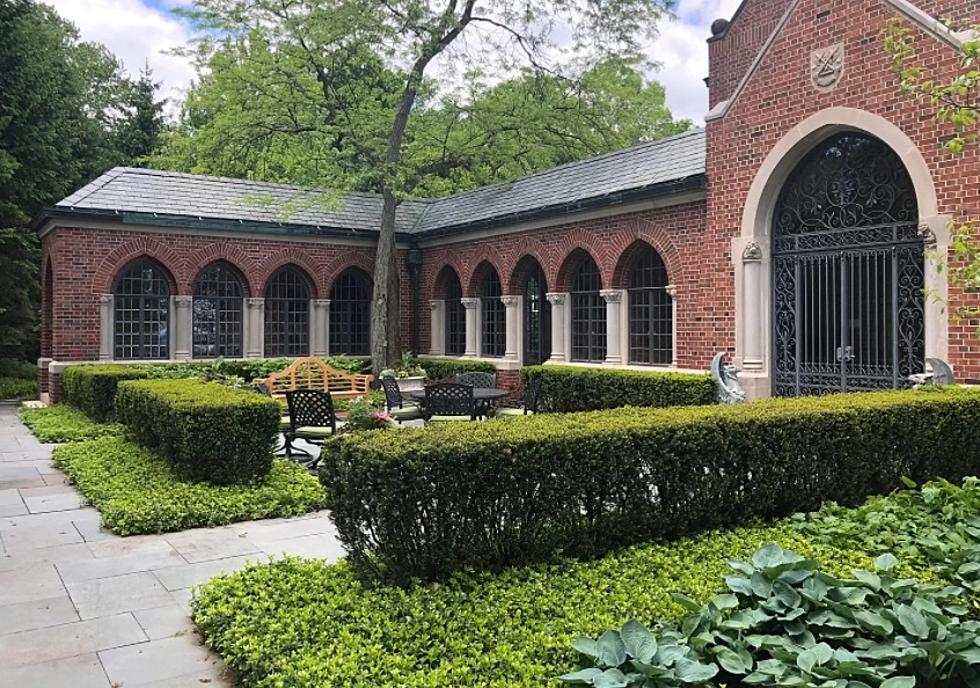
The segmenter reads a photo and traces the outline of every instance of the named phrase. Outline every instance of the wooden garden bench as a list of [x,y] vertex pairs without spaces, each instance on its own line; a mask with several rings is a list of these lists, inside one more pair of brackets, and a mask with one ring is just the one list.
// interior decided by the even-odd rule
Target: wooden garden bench
[[263,385],[273,397],[284,398],[287,391],[302,389],[310,389],[329,392],[333,398],[352,398],[368,395],[373,376],[364,374],[349,373],[332,368],[321,358],[313,356],[297,359],[284,370],[274,373],[265,378],[257,378],[252,381],[252,385]]

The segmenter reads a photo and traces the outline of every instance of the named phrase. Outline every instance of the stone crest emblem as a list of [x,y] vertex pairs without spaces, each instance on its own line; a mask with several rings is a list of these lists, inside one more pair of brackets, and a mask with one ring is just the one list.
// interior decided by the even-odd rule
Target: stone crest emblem
[[840,42],[811,52],[811,80],[818,91],[825,92],[835,88],[843,75],[844,61],[844,44]]

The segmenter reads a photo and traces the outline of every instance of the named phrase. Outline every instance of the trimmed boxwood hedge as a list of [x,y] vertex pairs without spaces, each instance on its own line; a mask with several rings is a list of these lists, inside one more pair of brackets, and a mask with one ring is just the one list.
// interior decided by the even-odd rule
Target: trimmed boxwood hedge
[[220,484],[241,483],[267,475],[272,466],[274,445],[278,433],[281,409],[276,400],[252,392],[194,380],[138,380],[120,382],[116,394],[115,415],[142,444],[159,449],[185,479]]
[[522,383],[526,386],[536,377],[543,377],[542,395],[539,403],[542,410],[554,412],[572,412],[610,409],[626,406],[652,407],[687,406],[714,404],[717,400],[717,388],[710,375],[672,372],[652,372],[584,367],[547,365],[525,367],[521,372]]
[[826,499],[848,504],[898,488],[904,475],[920,482],[938,476],[957,478],[980,471],[980,390],[935,388],[912,391],[850,394],[818,398],[776,399],[740,405],[658,409],[631,408],[576,414],[547,414],[512,420],[426,428],[422,431],[358,433],[334,440],[321,467],[321,479],[328,489],[332,516],[352,565],[362,577],[404,582],[414,578],[441,579],[458,569],[469,567],[492,569],[549,559],[559,550],[573,556],[593,557],[618,547],[817,508]]
[[484,361],[472,361],[436,358],[420,358],[416,361],[425,369],[428,381],[434,381],[448,379],[467,372],[496,372],[495,366],[491,363]]
[[103,422],[112,419],[117,387],[120,381],[148,378],[148,373],[142,367],[120,364],[71,365],[63,371],[62,380],[66,402],[82,410],[95,421]]

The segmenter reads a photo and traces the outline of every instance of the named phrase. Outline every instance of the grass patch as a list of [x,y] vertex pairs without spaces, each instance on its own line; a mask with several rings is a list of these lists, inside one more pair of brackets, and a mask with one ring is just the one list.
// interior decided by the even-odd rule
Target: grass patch
[[190,483],[179,480],[163,457],[122,437],[103,437],[58,447],[54,453],[54,462],[78,487],[85,499],[101,512],[104,526],[121,535],[167,532],[196,527],[210,527],[244,520],[296,516],[325,507],[325,493],[318,481],[298,465],[276,459],[268,476],[248,484],[228,486],[214,486],[204,483]]
[[680,618],[685,612],[669,595],[678,590],[702,603],[723,590],[728,558],[747,559],[757,548],[772,541],[821,562],[823,570],[840,575],[872,566],[872,560],[858,552],[816,545],[786,522],[772,526],[713,532],[671,543],[642,545],[589,562],[569,561],[501,572],[454,575],[447,583],[409,588],[362,586],[344,561],[337,564],[291,559],[251,567],[227,577],[216,578],[197,591],[193,615],[206,640],[238,672],[243,687],[344,686],[348,688],[422,688],[469,687],[500,688],[558,686],[557,678],[579,659],[569,645],[579,634],[594,635],[634,617],[648,624]]
[[21,408],[20,413],[21,420],[33,433],[39,441],[46,443],[54,443],[73,442],[123,434],[124,430],[121,425],[112,423],[98,423],[92,420],[80,409],[64,404],[58,404],[39,408]]
[[36,379],[27,379],[18,377],[0,376],[0,400],[6,400],[13,399],[18,400],[37,398],[37,384]]

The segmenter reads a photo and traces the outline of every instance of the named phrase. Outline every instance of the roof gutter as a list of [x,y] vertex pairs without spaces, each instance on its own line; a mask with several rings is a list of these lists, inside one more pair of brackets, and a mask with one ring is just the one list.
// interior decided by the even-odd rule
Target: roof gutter
[[564,216],[601,208],[610,208],[655,198],[693,191],[702,191],[707,189],[707,178],[704,173],[676,180],[601,196],[593,197],[573,202],[536,208],[526,211],[512,213],[455,225],[444,226],[417,232],[413,235],[419,239],[433,239],[460,234],[471,231]]

